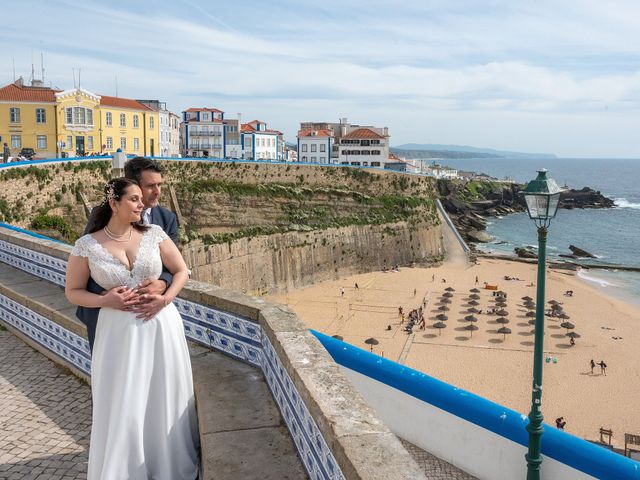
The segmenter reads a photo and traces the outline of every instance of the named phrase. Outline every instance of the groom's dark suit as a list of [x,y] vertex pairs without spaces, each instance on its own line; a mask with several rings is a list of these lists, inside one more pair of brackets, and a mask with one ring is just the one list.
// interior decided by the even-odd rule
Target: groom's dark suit
[[[178,245],[178,228],[176,215],[171,211],[159,206],[151,208],[151,219],[150,223],[160,226],[173,241]],[[87,326],[87,332],[91,350],[93,350],[93,347],[100,308],[94,308],[78,306],[76,313],[76,317]],[[105,290],[90,277],[86,288],[89,292],[99,294]],[[159,278],[166,282],[168,287],[171,283],[173,276],[165,269]],[[89,220],[84,233],[87,234],[93,224],[93,216],[95,209],[91,213]]]

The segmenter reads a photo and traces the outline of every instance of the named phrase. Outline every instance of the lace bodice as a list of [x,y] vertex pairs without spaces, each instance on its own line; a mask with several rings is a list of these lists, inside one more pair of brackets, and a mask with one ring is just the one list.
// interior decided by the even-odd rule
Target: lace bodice
[[146,280],[159,278],[162,271],[162,264],[159,247],[159,243],[169,238],[160,226],[150,224],[148,230],[143,233],[137,255],[130,270],[89,234],[83,236],[77,240],[72,250],[71,255],[84,257],[88,258],[91,277],[106,290],[119,286],[134,287]]

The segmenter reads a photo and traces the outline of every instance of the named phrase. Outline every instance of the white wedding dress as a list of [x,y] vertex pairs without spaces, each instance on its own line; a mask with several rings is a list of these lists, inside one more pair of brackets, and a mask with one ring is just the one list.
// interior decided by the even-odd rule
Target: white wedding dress
[[[93,403],[93,420],[90,445],[88,480],[196,480],[199,463],[199,439],[190,360],[181,318],[174,304],[169,304],[153,319],[145,322],[136,318],[136,314],[107,308],[100,309],[92,359],[91,382]],[[121,286],[134,287],[147,279],[157,279],[163,270],[158,244],[168,237],[159,226],[149,224],[149,229],[143,234],[137,256],[130,271],[89,234],[78,239],[71,254],[88,258],[92,278],[105,289]]]

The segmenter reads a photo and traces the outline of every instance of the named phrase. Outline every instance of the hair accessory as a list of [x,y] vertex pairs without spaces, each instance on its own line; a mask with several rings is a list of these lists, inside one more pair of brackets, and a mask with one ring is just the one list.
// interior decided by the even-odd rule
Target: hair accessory
[[111,200],[116,198],[114,187],[113,183],[107,183],[105,184],[104,189],[104,197],[102,202],[102,206],[106,204]]

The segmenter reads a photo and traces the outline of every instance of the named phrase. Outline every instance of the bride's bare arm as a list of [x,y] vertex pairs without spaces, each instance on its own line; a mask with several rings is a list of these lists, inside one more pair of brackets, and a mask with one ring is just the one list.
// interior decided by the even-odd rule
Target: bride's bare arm
[[188,268],[180,252],[174,242],[169,238],[159,244],[162,263],[169,271],[173,275],[173,279],[171,285],[164,294],[165,303],[171,302],[180,292],[188,280]]
[[132,299],[135,295],[135,292],[125,287],[118,287],[110,289],[103,295],[92,293],[86,289],[90,274],[87,257],[69,255],[66,276],[65,294],[68,300],[73,304],[86,307],[99,308],[108,307],[121,310],[124,310],[130,306]]

